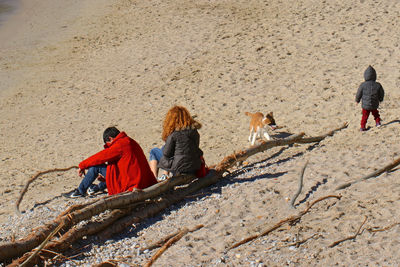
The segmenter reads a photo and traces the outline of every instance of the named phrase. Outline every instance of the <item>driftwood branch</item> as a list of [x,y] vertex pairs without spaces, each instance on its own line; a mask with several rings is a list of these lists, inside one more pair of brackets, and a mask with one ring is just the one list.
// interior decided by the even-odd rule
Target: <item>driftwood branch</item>
[[124,230],[131,225],[139,222],[149,217],[153,216],[157,214],[166,208],[184,199],[188,195],[192,194],[197,191],[201,189],[209,186],[219,181],[222,177],[221,173],[213,171],[208,175],[200,179],[196,180],[186,187],[178,189],[170,193],[163,197],[163,199],[156,203],[151,204],[143,210],[136,212],[132,213],[128,216],[122,218],[114,223],[100,234],[105,239],[110,237],[114,234],[118,233]]
[[[238,161],[242,161],[247,158],[255,154],[277,146],[289,145],[295,143],[307,143],[318,142],[338,131],[348,126],[344,125],[322,136],[307,138],[303,138],[304,133],[294,135],[284,139],[265,142],[259,145],[241,151],[225,158],[216,166],[216,170],[206,177],[199,179],[189,175],[173,177],[143,190],[136,190],[132,192],[127,192],[99,199],[85,205],[78,205],[65,211],[52,222],[33,230],[31,234],[20,240],[10,243],[0,244],[0,261],[10,260],[27,252],[40,245],[45,239],[58,225],[63,224],[63,231],[65,234],[58,240],[65,240],[65,243],[75,242],[78,236],[77,232],[82,231],[82,233],[89,230],[85,229],[77,230],[69,230],[81,221],[86,220],[107,210],[120,210],[113,213],[115,217],[106,218],[103,223],[108,227],[98,226],[92,228],[102,230],[102,235],[105,236],[124,230],[133,223],[139,222],[145,218],[155,215],[170,205],[183,199],[188,195],[192,194],[202,188],[215,184],[218,180],[222,178],[222,174],[226,171]],[[146,209],[131,213],[127,216],[118,214],[133,205],[145,202],[147,200],[157,198],[176,187],[176,186],[187,185],[187,187],[181,188],[163,198],[159,202],[146,205]],[[49,243],[46,249],[58,251],[57,247],[64,248],[68,245],[54,245],[59,242],[54,241]],[[90,230],[90,234],[95,234],[95,230]]]
[[[181,230],[177,230],[179,231],[173,233],[150,245],[144,248],[140,249],[140,251],[141,253],[147,250],[152,250],[156,248],[158,248],[162,246],[170,239],[175,236],[179,234]],[[193,232],[198,230],[199,229],[200,229],[205,226],[204,225],[200,224],[191,229],[189,229],[189,232]]]
[[260,144],[235,153],[224,158],[215,168],[218,172],[227,170],[236,164],[236,162],[240,162],[245,160],[249,157],[257,153],[263,152],[274,147],[288,145],[298,143],[312,143],[319,142],[326,138],[326,137],[331,136],[336,132],[345,128],[348,126],[348,123],[344,123],[343,125],[320,136],[304,138],[305,133],[296,134],[283,139],[273,140],[265,142],[264,141]]
[[317,233],[314,233],[314,234],[302,240],[300,240],[296,242],[289,244],[288,243],[289,248],[291,246],[300,247],[300,245],[304,244],[304,243],[318,235],[319,236]]
[[93,267],[114,267],[118,266],[118,261],[114,260],[108,260],[106,261],[96,265],[93,265]]
[[186,234],[197,230],[203,227],[203,225],[199,225],[194,228],[195,229],[188,230],[190,229],[185,228],[181,230],[176,234],[165,242],[162,246],[152,257],[144,266],[146,267],[150,267],[161,255],[163,253],[174,243],[178,241]]
[[314,201],[310,204],[307,207],[307,208],[298,214],[293,216],[291,216],[280,221],[276,224],[271,227],[268,228],[259,234],[256,234],[248,237],[232,245],[229,249],[230,250],[240,246],[251,241],[255,239],[266,235],[275,230],[279,228],[283,225],[287,223],[292,223],[297,221],[303,216],[317,203],[328,198],[335,198],[340,200],[341,196],[339,195],[327,195],[329,196],[322,197]]
[[367,231],[372,232],[380,232],[388,230],[394,227],[395,226],[400,224],[400,222],[395,222],[397,223],[394,223],[388,226],[383,228],[373,227],[367,229]]
[[155,261],[155,260],[159,258],[163,252],[167,249],[174,243],[180,240],[188,231],[188,230],[189,229],[185,228],[179,232],[177,235],[173,237],[169,240],[157,251],[155,255],[153,255],[151,259],[143,266],[147,267],[150,267]]
[[291,203],[290,203],[292,208],[295,208],[295,206],[294,204],[297,198],[301,192],[303,187],[303,179],[305,170],[308,164],[308,160],[303,167],[300,174],[299,181],[299,187],[297,191],[293,197],[292,198]]
[[39,172],[30,178],[27,182],[22,190],[21,189],[20,195],[15,205],[15,211],[17,214],[21,214],[20,209],[19,211],[19,206],[22,200],[25,193],[27,192],[29,185],[39,177],[42,175],[53,172],[57,172],[66,171],[76,168],[78,168],[78,166],[70,166],[72,167],[64,168],[57,168]]
[[25,238],[15,242],[2,244],[0,246],[0,261],[13,258],[21,255],[37,247],[59,224],[63,224],[63,230],[67,231],[74,225],[81,221],[86,220],[109,209],[115,209],[143,201],[157,196],[175,187],[176,186],[186,184],[196,178],[190,174],[185,176],[177,176],[162,182],[156,184],[143,190],[137,190],[117,195],[114,195],[102,198],[96,201],[91,204],[78,209],[70,213],[64,211],[63,216],[58,216],[54,221],[34,230],[32,233]]
[[396,160],[382,168],[370,174],[352,182],[346,183],[339,186],[335,189],[337,190],[346,189],[344,188],[350,187],[350,186],[359,182],[361,182],[378,176],[385,172],[392,170],[392,169],[400,164],[400,158],[397,158]]
[[20,264],[21,267],[23,266],[27,266],[32,259],[37,255],[40,253],[40,252],[50,240],[54,235],[60,231],[63,225],[61,223],[43,242],[32,255],[25,260],[22,264]]
[[365,223],[367,220],[367,216],[365,216],[365,218],[363,222],[360,226],[355,234],[346,238],[333,242],[330,246],[329,244],[329,248],[332,248],[345,241],[355,239],[360,233],[362,227]]
[[[161,201],[152,203],[147,205],[139,211],[132,212],[132,208],[123,210],[115,210],[101,222],[95,222],[89,223],[81,228],[75,229],[71,229],[61,237],[58,241],[50,242],[45,248],[53,251],[60,252],[67,250],[73,242],[81,239],[85,235],[92,235],[96,234],[101,236],[103,238],[108,238],[112,235],[126,229],[134,223],[138,223],[147,218],[154,216],[166,208],[177,202],[181,201],[187,195],[197,191],[201,188],[205,187],[217,182],[221,176],[217,173],[211,170],[210,175],[195,181],[185,188],[180,188],[164,196]],[[27,253],[20,258],[14,261],[10,266],[17,266],[28,257],[30,253]],[[40,260],[37,257],[36,260]]]
[[73,260],[72,258],[68,257],[65,256],[59,253],[45,249],[42,249],[42,251],[55,255],[56,256],[52,258],[53,261],[59,258],[63,258],[64,260],[68,260],[72,262],[73,263],[78,266],[78,263]]

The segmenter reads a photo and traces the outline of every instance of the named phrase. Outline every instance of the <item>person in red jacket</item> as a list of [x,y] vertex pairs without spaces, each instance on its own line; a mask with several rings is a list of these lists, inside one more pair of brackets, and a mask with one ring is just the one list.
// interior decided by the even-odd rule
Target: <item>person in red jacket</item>
[[[78,172],[79,176],[84,176],[78,188],[66,196],[72,198],[85,196],[87,192],[91,194],[107,189],[109,195],[116,194],[127,191],[131,191],[135,188],[139,189],[143,189],[157,183],[153,173],[150,168],[142,149],[138,143],[127,135],[125,132],[120,132],[116,127],[109,127],[103,132],[104,147],[105,149],[80,162]],[[104,180],[97,185],[92,184],[97,178]],[[85,169],[88,169],[87,173],[85,174]]]

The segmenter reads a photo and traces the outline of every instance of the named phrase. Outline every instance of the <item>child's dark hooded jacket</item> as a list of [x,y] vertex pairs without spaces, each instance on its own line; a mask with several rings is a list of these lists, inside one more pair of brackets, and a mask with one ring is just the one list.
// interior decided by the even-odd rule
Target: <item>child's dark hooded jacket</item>
[[358,104],[362,99],[362,108],[366,110],[376,110],[379,106],[379,102],[382,102],[384,97],[384,92],[383,88],[380,83],[376,82],[376,73],[375,69],[371,66],[369,66],[364,73],[365,82],[362,83],[358,89],[355,100]]

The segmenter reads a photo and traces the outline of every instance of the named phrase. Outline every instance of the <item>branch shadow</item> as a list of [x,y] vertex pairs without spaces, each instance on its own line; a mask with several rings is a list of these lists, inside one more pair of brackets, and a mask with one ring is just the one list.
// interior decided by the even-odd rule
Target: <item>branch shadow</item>
[[280,139],[286,138],[294,134],[291,133],[282,131],[278,131],[278,132],[275,130],[274,134],[271,134],[272,137]]
[[[279,156],[286,150],[292,147],[293,147],[293,145],[289,145],[285,147],[283,147],[278,151],[267,158],[247,165],[240,168],[231,173],[231,175],[236,175],[236,176],[249,171],[256,167],[259,168],[265,168],[270,166],[276,164],[284,163],[294,158],[297,158],[304,155],[304,152],[300,152],[292,156],[285,159],[282,159],[276,162],[273,163],[267,162]],[[315,149],[315,148],[319,146],[319,142],[308,146],[305,151],[311,151]]]
[[387,123],[382,124],[382,126],[386,126],[391,124],[398,123],[400,124],[400,120],[398,119],[394,120],[393,120]]
[[[22,215],[24,213],[26,213],[26,211],[32,211],[36,208],[47,205],[48,204],[55,200],[62,198],[65,198],[65,194],[66,195],[73,192],[76,189],[73,189],[67,192],[62,193],[44,201],[40,202],[35,202],[33,206],[31,208],[24,211],[21,211]],[[96,198],[98,196],[103,196],[107,193],[99,193],[93,196],[87,196],[87,198],[92,199]]]
[[327,178],[323,178],[325,179],[322,179],[322,181],[318,181],[314,186],[313,185],[309,191],[308,191],[303,199],[299,201],[299,203],[294,206],[296,206],[301,205],[299,204],[305,203],[312,194],[317,191],[318,188],[322,185],[327,183],[328,179]]
[[[63,197],[64,196],[62,195],[66,193],[63,193],[59,195],[57,195],[44,201],[40,202],[35,202],[33,206],[31,208],[24,210],[20,210],[21,214],[23,214],[27,212],[28,211],[35,211],[33,210],[42,206],[44,206],[52,202],[53,201]],[[73,190],[69,192],[67,193],[69,193],[73,191]]]

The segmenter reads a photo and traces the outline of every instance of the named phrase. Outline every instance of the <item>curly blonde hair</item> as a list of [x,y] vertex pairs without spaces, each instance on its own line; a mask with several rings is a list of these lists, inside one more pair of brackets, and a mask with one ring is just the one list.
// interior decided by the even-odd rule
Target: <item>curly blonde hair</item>
[[201,128],[201,124],[193,119],[189,112],[185,107],[181,106],[174,106],[168,111],[164,120],[163,125],[162,140],[166,141],[167,138],[172,132],[190,128],[199,129]]

